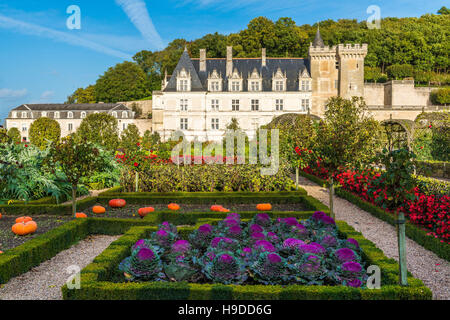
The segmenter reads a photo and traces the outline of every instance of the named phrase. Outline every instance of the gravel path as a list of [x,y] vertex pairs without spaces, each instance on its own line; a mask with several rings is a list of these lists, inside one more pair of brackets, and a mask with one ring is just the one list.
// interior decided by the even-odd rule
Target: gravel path
[[62,300],[61,287],[65,284],[71,273],[67,273],[67,267],[74,265],[79,266],[81,270],[86,266],[98,255],[109,246],[111,242],[115,241],[120,236],[90,236],[68,249],[61,252],[51,259],[30,270],[26,273],[12,279],[7,283],[0,286],[0,299],[5,300]]
[[[376,244],[376,246],[382,250],[387,257],[392,258],[398,261],[398,254],[396,230],[393,226],[375,217],[347,201],[336,196],[334,199],[334,208],[336,219],[345,221],[350,225],[363,234],[364,237]],[[430,288],[433,293],[433,298],[441,300],[450,300],[450,263],[440,258],[430,251],[424,248],[409,238],[406,238],[407,256],[407,267],[414,277],[422,280],[426,286]],[[303,177],[299,176],[299,185],[307,191],[309,195],[316,198],[326,205],[330,204],[328,190]]]

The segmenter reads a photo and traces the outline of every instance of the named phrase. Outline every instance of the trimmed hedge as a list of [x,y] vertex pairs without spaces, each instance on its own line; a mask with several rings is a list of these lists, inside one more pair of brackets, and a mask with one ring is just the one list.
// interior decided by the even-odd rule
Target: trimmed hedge
[[[405,228],[406,226],[406,236],[413,240],[425,248],[433,252],[438,256],[443,259],[450,261],[450,245],[443,243],[438,239],[427,235],[427,231],[418,226],[406,221]],[[376,217],[396,227],[396,220],[395,216],[379,207],[376,206],[341,188],[335,188],[335,194],[347,200],[362,209],[370,213]],[[315,182],[320,185],[327,183],[325,181],[319,178],[303,172],[300,172],[301,175]]]
[[[60,204],[22,204],[0,205],[0,212],[4,212],[8,215],[37,215],[41,214],[54,215],[72,215],[72,203]],[[97,198],[93,197],[88,197],[77,201],[77,210],[83,210],[92,206],[97,203]]]
[[[364,300],[401,299],[427,300],[432,298],[432,293],[421,281],[410,276],[408,278],[409,286],[405,287],[397,285],[398,277],[398,265],[393,259],[389,259],[372,243],[364,238],[360,233],[344,222],[337,221],[341,238],[352,237],[359,241],[361,247],[364,252],[364,258],[369,266],[373,264],[380,266],[382,274],[382,289],[363,289],[338,286],[314,286],[292,285],[287,286],[255,285],[198,284],[183,282],[136,282],[126,283],[113,281],[119,277],[118,264],[129,254],[130,248],[137,240],[148,237],[157,227],[134,227],[95,258],[93,262],[81,271],[81,289],[75,290],[69,290],[65,284],[62,288],[63,298],[67,300],[219,300],[223,299],[242,300],[272,299],[293,300],[308,300],[312,299],[335,300]],[[185,238],[195,227],[180,227],[179,231],[181,236]],[[213,223],[219,220],[203,219],[202,223]],[[291,214],[291,216],[298,216],[302,214]]]
[[417,161],[417,171],[419,172],[423,172],[427,175],[438,178],[450,178],[450,164],[449,162],[441,161]]

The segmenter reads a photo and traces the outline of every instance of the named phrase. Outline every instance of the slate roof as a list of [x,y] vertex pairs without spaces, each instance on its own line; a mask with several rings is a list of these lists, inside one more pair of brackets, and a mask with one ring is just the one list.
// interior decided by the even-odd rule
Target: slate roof
[[125,105],[118,103],[97,103],[93,104],[23,104],[11,110],[16,111],[21,111],[19,110],[27,111],[31,110],[32,111],[93,111],[106,111],[114,109],[115,110],[129,110]]
[[325,46],[322,38],[320,32],[319,28],[318,26],[314,41],[313,42],[313,46],[319,47],[323,47]]
[[[272,91],[272,78],[274,73],[280,68],[283,73],[286,73],[287,81],[287,91],[298,91],[299,85],[299,74],[305,69],[309,70],[309,61],[301,58],[266,58],[266,66],[262,67],[262,58],[233,58],[233,71],[236,69],[243,79],[243,91],[248,91],[248,76],[252,73],[255,68],[263,78],[262,91]],[[222,77],[223,81],[223,91],[228,91],[228,85],[226,75],[226,58],[208,58],[206,61],[206,71],[199,72],[199,59],[191,59],[187,51],[184,51],[164,91],[176,91],[177,77],[177,73],[184,67],[186,71],[191,73],[191,91],[207,91],[207,82],[208,74],[213,72],[214,68]]]

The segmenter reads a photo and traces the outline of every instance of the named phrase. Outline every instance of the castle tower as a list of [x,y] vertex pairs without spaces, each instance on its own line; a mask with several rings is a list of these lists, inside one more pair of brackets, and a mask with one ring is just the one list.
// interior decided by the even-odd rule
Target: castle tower
[[335,96],[341,96],[345,98],[349,98],[353,96],[364,96],[364,59],[367,53],[367,44],[359,45],[342,44],[330,47],[325,45],[318,27],[314,41],[310,45],[308,55],[310,63],[310,68],[312,80],[312,107],[311,112],[322,117],[325,111],[324,106],[329,98]]
[[308,52],[308,56],[310,63],[310,73],[312,80],[312,102],[311,113],[315,114],[319,116],[323,116],[325,103],[330,97],[338,95],[338,89],[339,69],[336,46],[331,47],[325,46],[318,27],[314,41],[310,45]]
[[357,44],[353,45],[349,44],[339,44],[337,48],[337,54],[339,61],[340,70],[339,75],[339,95],[347,99],[353,96],[364,96],[364,59],[367,54],[368,44]]

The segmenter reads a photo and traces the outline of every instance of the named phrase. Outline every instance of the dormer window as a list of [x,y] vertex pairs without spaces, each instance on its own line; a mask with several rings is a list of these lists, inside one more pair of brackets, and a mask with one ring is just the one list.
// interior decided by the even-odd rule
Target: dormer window
[[272,90],[275,91],[285,91],[286,89],[286,74],[282,72],[280,68],[278,68],[277,72],[273,74],[272,81]]
[[128,118],[128,114],[127,111],[123,111],[122,114],[122,118],[124,119]]
[[12,112],[12,118],[17,118],[17,112]]
[[54,111],[54,117],[55,119],[59,119],[60,118],[60,114],[57,110],[55,113]]
[[27,118],[27,112],[22,112],[21,114],[21,118]]
[[235,68],[233,72],[229,78],[228,79],[228,90],[232,92],[237,92],[242,91],[243,86],[242,83],[242,75],[238,73],[237,69]]
[[41,117],[47,117],[47,113],[48,112],[45,111],[41,112]]
[[67,115],[68,119],[73,119],[73,112],[69,111]]
[[113,110],[112,115],[114,118],[118,118],[118,115],[116,111],[114,111]]
[[312,90],[310,88],[310,80],[301,80],[301,91],[308,91]]
[[259,74],[255,68],[251,74],[249,76],[249,91],[261,91],[262,89],[262,80]]
[[240,81],[232,81],[231,84],[231,91],[237,92],[240,91]]
[[208,75],[208,90],[211,91],[222,91],[222,78],[220,74],[218,73],[216,69],[214,69],[214,71],[212,73]]
[[86,116],[86,112],[82,111],[81,114],[81,119],[84,119]]
[[305,68],[301,73],[299,77],[299,90],[303,92],[307,92],[311,91],[311,78],[309,74]]
[[177,91],[189,91],[191,90],[190,75],[184,68],[178,73],[177,78]]

